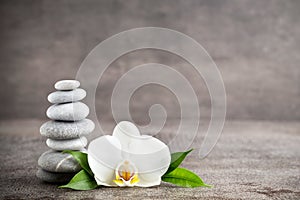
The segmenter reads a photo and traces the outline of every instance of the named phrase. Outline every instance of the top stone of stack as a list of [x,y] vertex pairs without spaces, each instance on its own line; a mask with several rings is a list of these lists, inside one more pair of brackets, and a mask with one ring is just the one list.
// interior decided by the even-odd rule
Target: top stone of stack
[[69,90],[73,90],[79,87],[80,86],[80,82],[76,80],[63,80],[56,82],[54,86],[55,88],[55,89],[63,91]]

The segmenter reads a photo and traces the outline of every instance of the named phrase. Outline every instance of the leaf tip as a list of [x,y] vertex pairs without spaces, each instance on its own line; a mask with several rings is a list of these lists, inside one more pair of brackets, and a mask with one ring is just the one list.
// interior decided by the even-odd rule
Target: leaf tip
[[211,188],[215,187],[213,185],[205,184],[204,187]]
[[189,153],[194,150],[192,147],[191,149],[187,151]]

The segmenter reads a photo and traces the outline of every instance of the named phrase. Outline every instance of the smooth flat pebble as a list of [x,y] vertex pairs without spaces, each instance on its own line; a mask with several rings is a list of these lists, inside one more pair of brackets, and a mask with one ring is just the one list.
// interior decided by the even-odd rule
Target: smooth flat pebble
[[40,127],[40,131],[41,135],[52,139],[70,139],[77,138],[81,136],[87,135],[93,131],[95,127],[95,125],[92,120],[86,119],[85,119],[78,121],[74,122],[70,122],[50,121],[46,122]]
[[67,91],[56,91],[49,94],[47,100],[51,103],[58,104],[56,103],[61,103],[74,102],[79,101],[85,98],[86,96],[86,91],[80,88],[76,88],[78,89]]
[[88,142],[86,137],[80,137],[80,138],[65,140],[59,140],[47,139],[46,142],[47,146],[52,149],[55,150],[59,151],[66,150],[81,150],[85,148]]
[[39,167],[37,173],[36,171],[36,176],[41,180],[45,182],[52,183],[66,183],[70,181],[76,173],[61,173],[49,172],[40,168]]
[[78,172],[81,168],[81,167],[77,161],[73,158],[73,156],[67,153],[57,152],[59,151],[57,151],[50,150],[43,153],[38,160],[38,165],[43,169],[50,172],[56,172],[69,173],[73,173]]
[[78,88],[80,86],[80,82],[76,80],[62,80],[57,82],[56,82],[54,86],[56,88],[54,89],[61,90],[72,90]]
[[89,112],[89,110],[88,106],[81,102],[73,102],[75,103],[71,103],[57,104],[53,105],[48,108],[46,113],[49,118],[54,120],[71,121],[76,121],[81,120],[88,116]]

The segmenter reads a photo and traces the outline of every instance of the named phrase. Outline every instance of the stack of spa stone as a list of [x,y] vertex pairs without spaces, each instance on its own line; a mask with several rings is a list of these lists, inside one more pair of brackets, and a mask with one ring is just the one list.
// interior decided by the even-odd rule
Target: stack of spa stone
[[69,181],[81,168],[79,164],[70,154],[61,152],[65,150],[77,150],[84,151],[87,144],[87,138],[84,136],[92,132],[95,126],[93,122],[86,118],[89,113],[89,107],[80,101],[86,97],[86,91],[79,88],[80,84],[77,80],[64,80],[56,82],[55,87],[56,91],[48,95],[48,101],[54,104],[47,109],[47,116],[52,120],[43,124],[40,129],[41,135],[47,137],[46,144],[51,150],[44,152],[40,157],[38,161],[39,168],[37,172],[37,177],[46,182],[60,183]]

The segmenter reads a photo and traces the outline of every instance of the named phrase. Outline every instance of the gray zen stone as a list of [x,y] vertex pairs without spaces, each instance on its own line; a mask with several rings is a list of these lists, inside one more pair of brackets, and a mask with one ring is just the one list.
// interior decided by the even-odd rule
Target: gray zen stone
[[54,86],[56,88],[54,89],[61,90],[72,90],[78,88],[80,86],[80,82],[76,80],[62,80],[57,82],[56,82]]
[[49,107],[46,113],[49,118],[54,120],[71,121],[76,121],[84,119],[89,114],[89,110],[88,106],[81,102],[73,102],[75,103],[56,104]]
[[48,147],[54,150],[60,151],[65,150],[81,150],[85,148],[88,142],[86,137],[80,137],[80,138],[65,140],[59,140],[47,139],[46,143]]
[[86,96],[86,91],[80,88],[77,89],[69,91],[57,91],[52,93],[48,95],[48,101],[51,103],[55,103],[53,104],[59,103],[63,103],[79,101],[85,98]]
[[37,172],[36,171],[36,176],[43,181],[51,183],[66,183],[70,181],[75,174],[76,173],[59,173],[49,172],[44,170],[40,168],[39,168]]
[[69,173],[73,173],[77,172],[81,170],[81,166],[79,164],[73,157],[73,156],[67,153],[57,152],[59,151],[55,151],[49,150],[51,151],[44,152],[40,157],[38,160],[38,165],[43,169],[50,172],[56,172]]
[[53,139],[68,139],[77,138],[81,136],[86,135],[90,133],[94,130],[95,127],[94,122],[88,119],[84,119],[79,121],[73,122],[65,122],[53,121],[49,121],[43,124],[40,128],[40,134],[44,136]]

